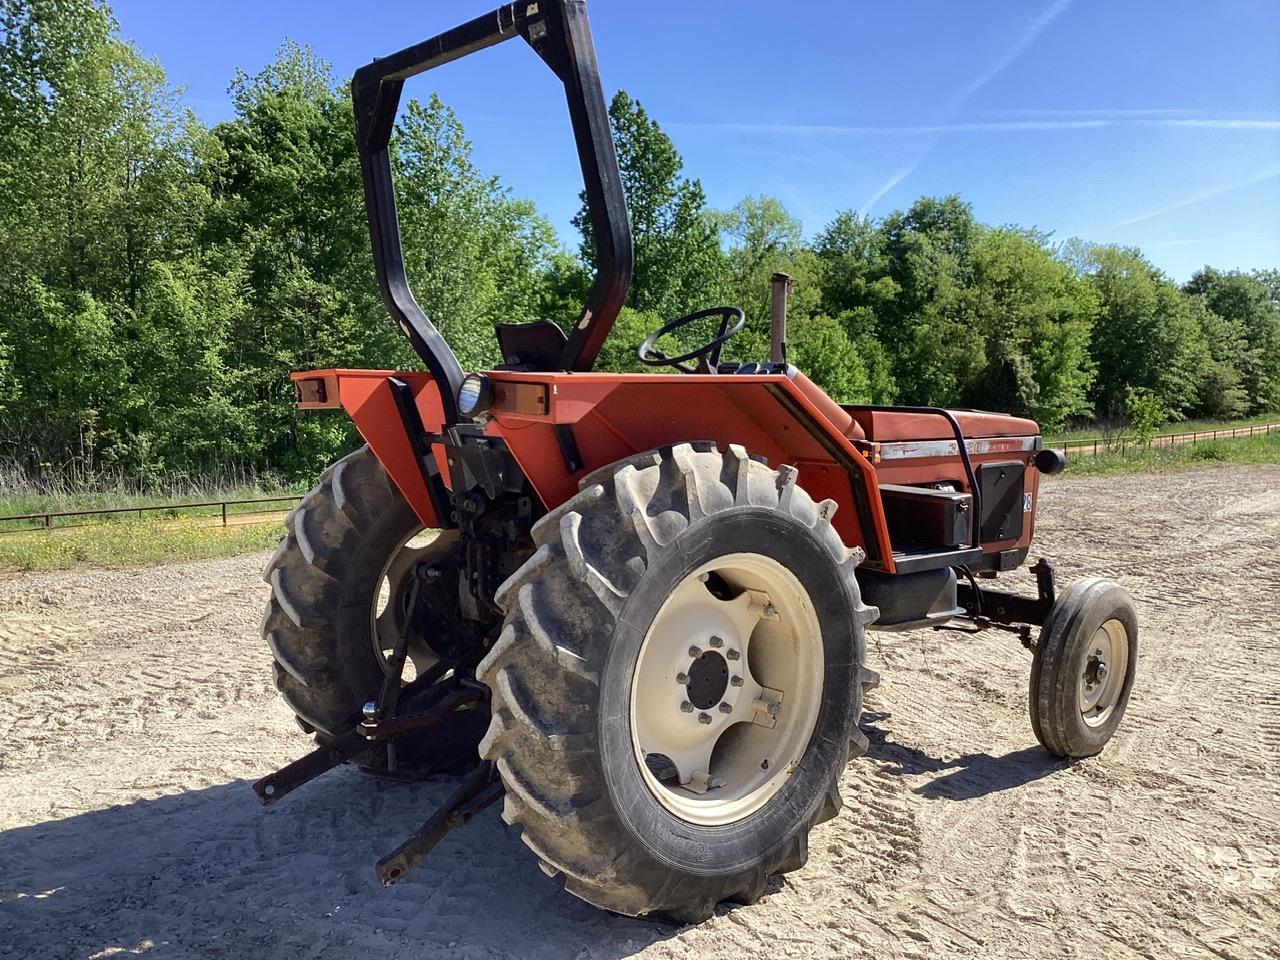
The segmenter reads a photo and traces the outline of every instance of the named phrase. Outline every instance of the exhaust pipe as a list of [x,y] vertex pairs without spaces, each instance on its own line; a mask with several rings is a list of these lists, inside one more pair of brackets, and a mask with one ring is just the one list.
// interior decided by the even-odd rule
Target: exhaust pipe
[[787,306],[787,297],[793,283],[792,278],[784,273],[775,273],[772,277],[771,355],[771,361],[777,363],[785,363],[787,359],[786,332]]

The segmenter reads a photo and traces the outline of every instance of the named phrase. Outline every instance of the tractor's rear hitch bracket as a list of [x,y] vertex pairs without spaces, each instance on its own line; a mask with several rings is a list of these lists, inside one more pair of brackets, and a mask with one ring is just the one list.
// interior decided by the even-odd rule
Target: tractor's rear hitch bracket
[[[366,752],[372,743],[382,742],[391,743],[393,738],[402,733],[425,730],[440,723],[462,707],[489,699],[487,688],[469,681],[460,681],[456,687],[428,708],[410,711],[380,720],[366,713],[365,718],[345,733],[255,783],[252,788],[264,805],[271,805],[289,793],[326,772]],[[407,698],[406,705],[412,704],[414,698]]]

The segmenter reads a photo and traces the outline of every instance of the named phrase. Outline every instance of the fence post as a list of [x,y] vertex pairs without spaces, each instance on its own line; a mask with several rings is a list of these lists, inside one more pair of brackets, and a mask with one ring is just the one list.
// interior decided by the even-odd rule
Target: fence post
[[52,514],[45,514],[44,519],[44,524],[46,528],[51,528]]
[[221,516],[222,526],[225,527],[227,526],[227,502],[221,502]]

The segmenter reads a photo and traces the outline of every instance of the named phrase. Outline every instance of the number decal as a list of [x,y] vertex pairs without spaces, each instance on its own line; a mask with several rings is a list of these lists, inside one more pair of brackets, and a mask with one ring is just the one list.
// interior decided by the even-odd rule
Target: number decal
[[1024,513],[1029,513],[1033,512],[1033,494],[1027,491],[1024,495]]

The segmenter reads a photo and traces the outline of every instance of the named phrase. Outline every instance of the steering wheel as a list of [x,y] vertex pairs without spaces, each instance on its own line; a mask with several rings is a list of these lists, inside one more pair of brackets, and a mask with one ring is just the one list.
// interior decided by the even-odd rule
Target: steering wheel
[[[732,306],[720,306],[703,310],[673,319],[648,336],[636,351],[640,362],[648,366],[671,366],[685,373],[712,373],[718,364],[723,345],[743,329],[746,320],[744,312],[740,308]],[[672,357],[657,349],[655,345],[660,338],[698,320],[714,316],[722,317],[717,336],[711,341],[684,354]],[[688,362],[696,359],[697,363],[693,365]]]

